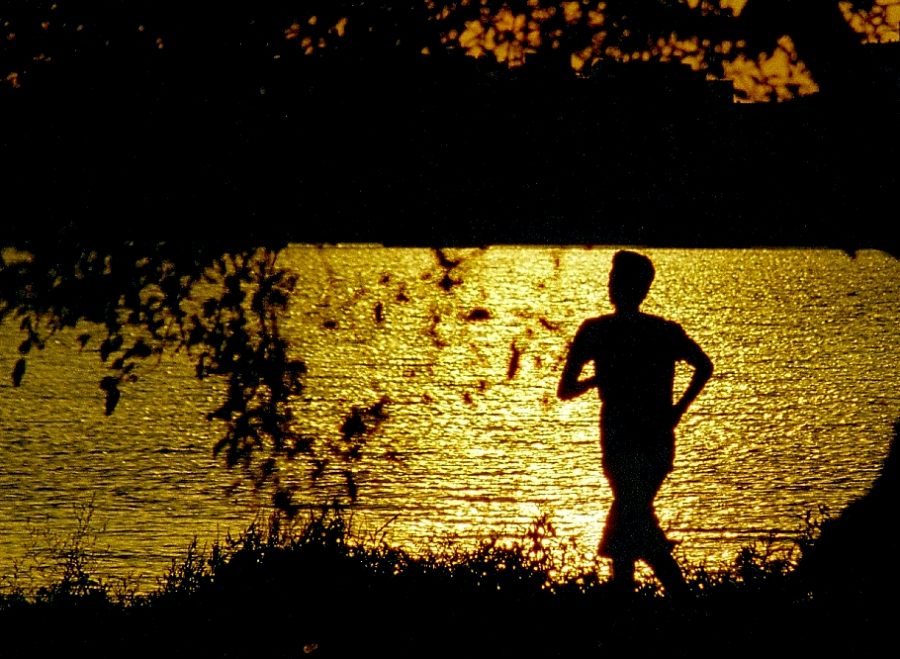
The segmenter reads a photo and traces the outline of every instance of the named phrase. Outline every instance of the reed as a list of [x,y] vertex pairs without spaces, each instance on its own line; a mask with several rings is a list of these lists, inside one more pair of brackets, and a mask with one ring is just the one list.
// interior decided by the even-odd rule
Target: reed
[[732,651],[824,652],[842,649],[859,653],[872,648],[888,629],[821,600],[796,565],[815,543],[821,523],[808,521],[791,550],[775,550],[770,542],[744,549],[729,569],[713,571],[700,566],[686,566],[691,596],[674,602],[653,581],[647,581],[630,597],[612,591],[596,569],[578,571],[566,563],[566,549],[555,535],[548,514],[538,518],[512,542],[491,535],[469,550],[446,539],[427,552],[415,554],[387,543],[381,535],[361,532],[345,509],[326,507],[290,521],[276,514],[205,550],[192,543],[149,594],[123,593],[85,570],[94,563],[88,545],[74,545],[57,583],[28,594],[10,587],[0,595],[0,626],[5,630],[0,656],[57,656],[77,649],[93,656],[243,657],[308,655],[328,657],[381,653],[392,656],[577,657],[661,653],[671,656],[703,656]]

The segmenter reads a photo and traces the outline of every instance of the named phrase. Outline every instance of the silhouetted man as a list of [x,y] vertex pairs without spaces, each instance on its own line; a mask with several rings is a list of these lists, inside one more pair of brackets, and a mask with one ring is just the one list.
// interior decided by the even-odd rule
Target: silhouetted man
[[[673,465],[675,440],[674,430],[684,413],[711,377],[713,369],[711,360],[677,323],[641,312],[639,308],[650,288],[655,272],[652,262],[643,254],[622,250],[614,254],[609,279],[609,298],[616,312],[583,321],[571,345],[558,387],[559,399],[569,400],[597,387],[601,402],[600,435],[603,470],[613,492],[613,501],[607,518],[599,548],[600,554],[612,559],[612,582],[623,589],[633,592],[635,561],[642,559],[651,566],[668,594],[680,595],[685,586],[683,575],[671,552],[672,544],[661,529],[652,502]],[[689,385],[677,402],[673,404],[675,364],[682,360],[693,366],[694,372]],[[591,360],[594,364],[594,376],[581,379],[582,368]]]

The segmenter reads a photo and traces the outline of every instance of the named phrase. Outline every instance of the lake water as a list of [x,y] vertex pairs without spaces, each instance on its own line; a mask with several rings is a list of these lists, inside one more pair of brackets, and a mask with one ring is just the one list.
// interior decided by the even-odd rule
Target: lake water
[[[554,395],[567,344],[583,318],[608,312],[606,280],[613,247],[502,246],[446,251],[460,263],[451,271],[452,287],[439,285],[444,274],[433,250],[356,245],[323,247],[293,245],[280,257],[300,278],[283,326],[295,353],[310,366],[303,397],[294,402],[305,433],[335,438],[348,409],[387,397],[387,417],[358,467],[359,502],[353,519],[363,529],[414,550],[451,534],[465,545],[490,532],[516,535],[541,513],[548,513],[560,538],[573,540],[585,562],[593,555],[611,495],[600,471],[596,397],[560,403]],[[836,512],[866,491],[876,477],[900,409],[900,262],[878,251],[863,251],[854,258],[833,250],[714,250],[647,249],[658,274],[643,309],[678,321],[711,355],[717,371],[678,428],[676,463],[657,500],[657,510],[683,561],[726,566],[742,547],[768,538],[785,539],[797,534],[805,514],[824,505]],[[129,386],[113,416],[103,416],[102,368],[96,351],[77,349],[78,331],[57,335],[43,352],[31,356],[23,386],[14,389],[6,375],[0,388],[0,576],[7,579],[47,558],[49,549],[77,526],[77,509],[92,505],[98,573],[135,580],[149,589],[196,536],[202,545],[244,529],[254,516],[258,499],[247,486],[227,488],[240,476],[211,455],[218,431],[204,419],[217,402],[217,386],[196,380],[183,354],[144,365],[139,381]],[[11,373],[19,337],[12,325],[0,327],[0,373]],[[678,386],[686,384],[687,369],[677,372]]]

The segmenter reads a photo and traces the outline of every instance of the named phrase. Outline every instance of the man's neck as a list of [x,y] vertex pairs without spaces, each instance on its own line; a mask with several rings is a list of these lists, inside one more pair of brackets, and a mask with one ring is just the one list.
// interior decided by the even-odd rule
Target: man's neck
[[634,307],[622,308],[616,307],[614,310],[615,315],[621,317],[632,317],[640,315],[640,307]]

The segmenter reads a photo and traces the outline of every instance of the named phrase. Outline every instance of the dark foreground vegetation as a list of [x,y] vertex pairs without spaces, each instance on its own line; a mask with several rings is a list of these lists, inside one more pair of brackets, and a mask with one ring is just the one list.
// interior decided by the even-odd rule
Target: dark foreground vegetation
[[714,571],[698,565],[686,565],[690,595],[675,600],[647,581],[632,595],[614,592],[596,569],[576,569],[569,563],[547,517],[537,518],[515,543],[488,536],[475,549],[463,549],[448,540],[416,555],[388,544],[378,534],[361,533],[343,509],[333,506],[289,519],[283,512],[205,551],[193,543],[147,595],[106,583],[91,573],[91,551],[81,540],[68,544],[57,580],[31,594],[9,582],[0,593],[0,657],[177,657],[516,657],[881,656],[893,637],[896,613],[898,543],[895,528],[900,421],[895,423],[892,447],[871,490],[834,517],[824,511],[808,516],[789,548],[768,543],[743,549],[728,569]]
[[[876,653],[889,638],[896,578],[889,576],[890,563],[864,565],[870,578],[847,577],[844,569],[821,558],[836,545],[832,536],[847,515],[823,522],[810,519],[790,551],[772,552],[770,546],[744,548],[729,570],[717,571],[688,567],[691,596],[675,602],[649,581],[629,598],[613,592],[596,571],[573,572],[551,550],[555,540],[546,519],[537,519],[517,543],[504,544],[487,537],[476,549],[462,550],[451,544],[417,556],[355,533],[346,513],[326,508],[292,525],[277,516],[203,552],[194,544],[147,595],[128,594],[88,574],[86,554],[70,553],[57,582],[28,596],[14,587],[0,595],[1,656],[170,657],[349,657],[354,656],[481,657],[752,656],[864,656]],[[895,542],[883,551],[897,551]]]

